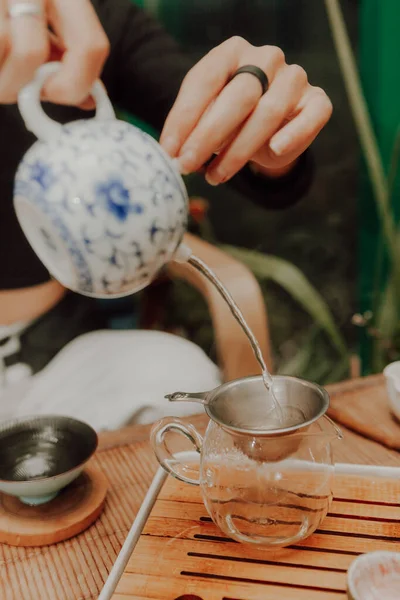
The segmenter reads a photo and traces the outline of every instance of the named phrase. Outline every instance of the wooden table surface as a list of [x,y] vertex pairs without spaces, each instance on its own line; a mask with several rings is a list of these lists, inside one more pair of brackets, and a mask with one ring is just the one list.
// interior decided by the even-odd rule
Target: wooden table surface
[[[149,444],[149,426],[133,426],[114,432],[100,434],[100,445],[93,462],[107,477],[110,485],[105,509],[99,520],[84,533],[64,543],[42,548],[16,548],[0,545],[0,600],[96,600],[123,543],[157,468],[157,464]],[[334,457],[336,462],[343,462],[395,466],[400,466],[400,453],[386,448],[351,431],[344,429],[344,440],[334,445]],[[344,382],[330,388],[337,393],[341,390],[361,395],[369,384],[376,386],[377,376],[368,379]],[[202,430],[207,424],[205,416],[201,415],[187,419]],[[379,376],[378,381],[384,386],[383,378]]]

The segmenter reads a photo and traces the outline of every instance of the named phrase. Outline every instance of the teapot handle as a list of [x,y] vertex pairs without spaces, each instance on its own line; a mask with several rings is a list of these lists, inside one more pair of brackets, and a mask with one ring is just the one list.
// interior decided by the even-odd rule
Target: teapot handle
[[193,485],[200,485],[200,479],[197,471],[179,460],[169,449],[166,440],[166,433],[174,431],[184,435],[193,445],[197,453],[200,454],[203,442],[203,439],[192,424],[185,425],[180,419],[174,418],[165,418],[155,424],[151,432],[150,440],[157,459],[161,466],[172,476],[186,483]]
[[[37,70],[33,81],[28,84],[19,92],[18,99],[18,106],[26,127],[30,131],[40,140],[47,141],[58,136],[62,129],[62,125],[53,120],[46,115],[42,107],[40,98],[41,90],[47,78],[58,71],[61,67],[61,62],[51,62],[43,65]],[[116,119],[115,114],[112,104],[102,83],[99,80],[94,83],[90,93],[96,103],[96,113],[95,118],[99,120],[105,120]]]

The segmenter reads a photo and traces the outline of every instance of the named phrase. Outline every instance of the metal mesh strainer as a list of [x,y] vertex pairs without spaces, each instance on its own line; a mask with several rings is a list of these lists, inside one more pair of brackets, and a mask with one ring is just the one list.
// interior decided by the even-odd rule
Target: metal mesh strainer
[[186,401],[199,402],[203,404],[206,412],[211,419],[222,426],[240,434],[259,436],[273,436],[286,434],[307,428],[325,413],[329,405],[329,397],[326,390],[315,384],[297,378],[285,376],[273,376],[273,388],[274,394],[282,409],[284,420],[280,421],[274,407],[272,398],[265,386],[261,375],[228,382],[209,392],[201,393],[188,393],[178,392],[166,397],[171,401]]

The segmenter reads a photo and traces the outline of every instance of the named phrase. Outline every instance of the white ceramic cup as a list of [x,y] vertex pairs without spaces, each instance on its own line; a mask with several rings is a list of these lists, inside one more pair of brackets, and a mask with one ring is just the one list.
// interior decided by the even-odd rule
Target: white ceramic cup
[[400,361],[396,361],[386,366],[383,372],[385,377],[386,383],[386,387],[389,400],[390,406],[395,416],[400,420]]
[[116,297],[131,294],[145,287],[152,281],[164,264],[171,260],[186,261],[192,252],[181,243],[187,222],[188,199],[186,189],[176,164],[153,138],[129,123],[116,119],[111,103],[101,82],[97,80],[91,91],[97,107],[95,118],[76,121],[63,126],[49,118],[43,110],[40,101],[40,92],[46,78],[60,68],[60,63],[49,63],[39,68],[33,81],[20,92],[18,100],[19,109],[27,127],[38,139],[23,157],[16,174],[14,193],[15,210],[21,227],[35,252],[52,275],[68,288],[85,295],[97,297]]

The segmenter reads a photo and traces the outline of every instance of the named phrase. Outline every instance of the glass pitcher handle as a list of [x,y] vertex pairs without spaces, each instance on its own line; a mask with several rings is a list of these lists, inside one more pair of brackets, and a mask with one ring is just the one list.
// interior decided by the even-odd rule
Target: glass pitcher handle
[[[233,515],[227,514],[225,517],[225,522],[228,528],[230,536],[236,541],[247,544],[263,546],[266,545],[273,549],[273,544],[271,544],[271,536],[264,536],[257,535],[251,536],[241,532],[235,524]],[[300,517],[301,521],[301,525],[297,534],[290,538],[290,545],[295,544],[304,539],[304,538],[309,527],[309,521],[307,517]],[[276,544],[276,549],[280,548],[279,540]],[[275,505],[276,508],[279,505]]]
[[176,432],[184,435],[193,445],[197,453],[200,454],[203,442],[203,439],[192,424],[184,424],[180,419],[174,418],[165,418],[156,424],[153,428],[151,432],[150,440],[157,459],[161,466],[170,474],[174,477],[186,483],[193,485],[200,485],[199,473],[194,469],[180,460],[179,454],[175,455],[170,451],[166,442],[166,435],[170,432]]

